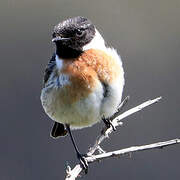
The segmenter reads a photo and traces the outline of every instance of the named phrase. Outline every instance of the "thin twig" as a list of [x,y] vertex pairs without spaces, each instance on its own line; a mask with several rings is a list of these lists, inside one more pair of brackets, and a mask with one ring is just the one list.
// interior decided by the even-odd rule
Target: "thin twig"
[[180,143],[180,139],[175,139],[171,140],[162,142],[155,143],[146,145],[136,146],[131,147],[115,151],[105,153],[96,155],[93,155],[90,157],[85,158],[87,159],[88,163],[90,163],[101,160],[106,158],[115,157],[119,157],[123,155],[139,151],[141,151],[153,149],[161,149],[167,146],[168,146]]
[[[96,155],[93,155],[86,158],[86,160],[89,162],[87,163],[92,163],[100,160],[112,157],[119,157],[126,154],[130,154],[134,152],[141,151],[149,150],[154,149],[161,149],[168,146],[178,144],[180,143],[180,139],[174,139],[172,140],[161,142],[150,144],[149,145],[135,146],[119,150],[105,153],[100,154]],[[81,164],[79,164],[75,166],[73,170],[69,169],[69,171],[67,173],[66,179],[64,180],[75,180],[83,169],[82,168],[80,165]]]
[[130,96],[127,96],[121,103],[118,108],[117,111],[118,112],[116,112],[111,116],[109,120],[111,121],[119,115],[120,115],[121,112],[125,105],[126,105],[130,98]]
[[[151,105],[157,102],[162,98],[160,97],[157,98],[152,100],[149,100],[129,110],[125,112],[118,116],[114,117],[115,118],[112,122],[113,127],[122,126],[123,122],[122,124],[121,120],[130,115],[141,110],[146,107]],[[104,132],[100,134],[96,140],[94,145],[92,146],[87,154],[89,156],[91,156],[97,149],[100,144],[105,138],[109,137],[109,135],[112,131],[113,133],[113,128],[111,127],[107,129],[106,127],[100,132]]]
[[[113,115],[112,125],[115,127],[122,125],[122,124],[121,120],[130,115],[141,110],[146,107],[157,102],[161,99],[161,97],[155,98],[157,99],[147,101],[138,106],[135,107],[125,112],[120,115],[119,116],[119,111],[121,111],[123,106],[126,104],[129,98],[128,96],[120,105],[118,109],[118,112],[115,113],[115,115]],[[101,133],[101,135],[96,139],[95,143],[90,149],[87,154],[88,155],[87,160],[88,162],[92,162],[92,158],[94,159],[98,159],[99,156],[100,158],[105,155],[107,155],[107,153],[103,153],[96,155],[92,155],[94,154],[96,150],[100,150],[102,153],[103,151],[100,146],[99,146],[102,141],[106,138],[107,138],[109,134],[113,131],[113,128],[111,127],[110,126],[107,130],[106,126]],[[70,166],[68,166],[66,171],[67,173],[66,180],[75,180],[76,176],[77,178],[78,176],[82,170],[82,168],[80,164],[79,164],[75,166],[73,170],[71,170]],[[121,152],[128,149],[123,149],[125,150],[120,150]],[[112,157],[112,152],[110,152],[111,154]]]
[[[100,146],[100,144],[104,139],[108,137],[111,132],[113,132],[113,128],[111,127],[110,126],[107,130],[107,127],[104,127],[103,130],[100,135],[96,140],[95,143],[90,149],[87,154],[88,155],[86,158],[86,159],[88,163],[92,163],[104,159],[112,157],[120,157],[121,155],[130,154],[137,151],[141,151],[159,148],[163,149],[162,148],[164,147],[180,143],[180,139],[175,139],[167,141],[155,143],[147,145],[136,146],[123,149],[106,153]],[[122,106],[124,106],[129,98],[126,98],[119,107],[117,112],[113,115],[112,125],[115,127],[123,125],[121,120],[130,115],[141,110],[146,107],[151,105],[157,102],[161,99],[161,97],[155,98],[157,99],[147,101],[138,106],[135,107],[121,114],[118,112],[122,110]],[[71,170],[70,166],[67,167],[66,173],[66,179],[64,180],[75,180],[80,174],[82,170],[83,170],[81,165],[79,164],[78,164]],[[96,155],[94,153],[97,151],[100,153]]]

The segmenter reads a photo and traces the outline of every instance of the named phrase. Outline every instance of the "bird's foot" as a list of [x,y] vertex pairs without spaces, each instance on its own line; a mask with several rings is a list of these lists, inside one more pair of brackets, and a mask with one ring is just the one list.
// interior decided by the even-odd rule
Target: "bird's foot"
[[86,175],[88,172],[88,166],[89,168],[88,163],[86,159],[87,155],[85,153],[85,155],[78,153],[77,154],[77,158],[79,159],[80,163],[83,168],[85,172]]
[[116,130],[115,126],[114,126],[109,118],[107,118],[103,117],[102,119],[106,126],[108,128],[112,127],[113,131],[117,131]]

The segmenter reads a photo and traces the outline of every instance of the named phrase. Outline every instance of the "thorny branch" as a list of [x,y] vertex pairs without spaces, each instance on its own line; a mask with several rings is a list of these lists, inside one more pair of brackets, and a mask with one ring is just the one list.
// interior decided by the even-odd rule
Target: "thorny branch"
[[[105,151],[101,149],[100,145],[104,139],[106,139],[113,130],[113,128],[112,127],[108,128],[104,127],[100,134],[97,138],[93,146],[88,151],[86,159],[88,163],[92,163],[106,158],[115,157],[119,157],[122,155],[127,154],[131,154],[132,152],[141,151],[158,148],[162,148],[171,145],[180,143],[180,139],[175,139],[167,141],[150,144],[148,145],[136,146],[123,149],[106,153]],[[127,102],[129,98],[128,96],[119,106],[118,110],[113,116],[111,119],[112,120],[112,124],[114,127],[121,126],[123,125],[122,119],[123,119],[128,116],[143,109],[144,108],[157,102],[161,99],[161,97],[151,100],[149,100],[125,112],[121,114],[120,113],[122,109],[122,108]],[[66,172],[66,176],[65,180],[74,180],[79,176],[80,176],[81,171],[83,170],[80,164],[78,164],[71,170],[70,166],[67,167]],[[97,150],[99,154],[95,155],[95,153]]]

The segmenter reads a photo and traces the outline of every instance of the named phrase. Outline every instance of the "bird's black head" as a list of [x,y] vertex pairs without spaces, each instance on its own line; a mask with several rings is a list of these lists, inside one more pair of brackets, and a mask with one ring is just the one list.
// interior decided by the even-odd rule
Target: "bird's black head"
[[77,16],[79,17],[70,18],[61,22],[54,27],[54,30],[52,35],[53,37],[52,41],[55,42],[56,46],[56,52],[59,57],[64,58],[74,58],[79,56],[83,51],[83,46],[87,45],[93,38],[95,35],[95,27],[91,22],[91,21],[83,17]]

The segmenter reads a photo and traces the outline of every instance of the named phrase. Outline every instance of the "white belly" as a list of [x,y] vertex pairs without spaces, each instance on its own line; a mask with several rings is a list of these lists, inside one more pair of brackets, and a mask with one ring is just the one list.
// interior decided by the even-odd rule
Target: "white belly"
[[[53,83],[49,86],[42,89],[41,96],[41,100],[43,107],[45,111],[49,116],[49,117],[55,121],[65,124],[70,124],[72,128],[76,129],[91,126],[101,120],[102,116],[108,117],[115,113],[117,109],[118,104],[121,102],[121,97],[123,88],[123,84],[121,82],[117,82],[111,85],[109,91],[109,96],[105,98],[103,96],[103,88],[100,82],[99,85],[97,89],[96,89],[90,94],[87,97],[76,102],[71,104],[68,104],[60,99],[59,96],[60,91],[63,91],[63,88],[58,88]],[[69,95],[64,92],[64,96]]]
[[70,124],[72,128],[76,128],[74,129],[91,126],[101,120],[101,115],[100,115],[102,103],[103,95],[103,88],[101,84],[99,82],[99,87],[95,90],[85,98],[81,99],[78,101],[74,103],[70,104],[68,104],[60,99],[59,96],[60,91],[64,91],[64,96],[69,95],[62,89],[64,88],[55,88],[55,85],[51,85],[42,89],[41,96],[41,100],[43,107],[45,111],[49,116],[49,117],[55,121],[65,124]]

